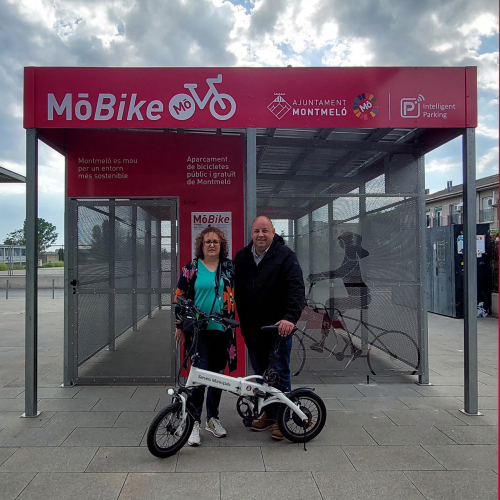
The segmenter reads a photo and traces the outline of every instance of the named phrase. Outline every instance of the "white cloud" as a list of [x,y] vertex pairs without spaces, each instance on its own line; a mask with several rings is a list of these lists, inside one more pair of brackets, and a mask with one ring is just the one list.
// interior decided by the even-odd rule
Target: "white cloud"
[[483,173],[493,168],[498,174],[499,152],[499,147],[497,146],[491,148],[488,152],[481,156],[477,162],[477,173]]
[[426,174],[435,173],[442,173],[451,171],[462,168],[462,164],[454,157],[447,157],[440,159],[434,159],[426,163],[425,170]]

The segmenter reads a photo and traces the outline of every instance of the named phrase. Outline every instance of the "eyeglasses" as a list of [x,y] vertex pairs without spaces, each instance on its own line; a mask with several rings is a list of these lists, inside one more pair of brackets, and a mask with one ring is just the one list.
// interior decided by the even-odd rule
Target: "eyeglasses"
[[216,240],[206,240],[208,241],[204,241],[204,245],[207,246],[212,246],[210,245],[218,246],[220,243],[220,241]]

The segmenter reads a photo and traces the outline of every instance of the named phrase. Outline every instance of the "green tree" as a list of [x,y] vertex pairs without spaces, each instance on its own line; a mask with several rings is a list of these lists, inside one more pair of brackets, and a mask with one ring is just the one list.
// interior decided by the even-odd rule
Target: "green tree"
[[58,257],[59,261],[63,262],[64,260],[64,248],[59,248],[58,253]]
[[[38,218],[38,254],[44,251],[49,247],[57,240],[58,234],[56,231],[56,226],[47,221],[42,218]],[[26,245],[26,221],[25,219],[22,230],[21,228],[8,234],[4,241],[4,244],[17,245]]]

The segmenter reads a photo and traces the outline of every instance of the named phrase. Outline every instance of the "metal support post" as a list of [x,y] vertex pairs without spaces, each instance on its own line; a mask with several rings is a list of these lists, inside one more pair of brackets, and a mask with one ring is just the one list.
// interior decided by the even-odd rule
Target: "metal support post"
[[[307,215],[308,215],[308,236],[307,234],[308,240],[308,267],[307,274],[313,273],[313,266],[314,259],[312,252],[314,247],[313,234],[313,224],[312,213],[310,210]],[[314,270],[318,272],[321,270]]]
[[116,301],[115,286],[115,269],[116,247],[115,243],[116,227],[116,208],[114,200],[109,207],[109,216],[108,253],[109,286],[110,290],[109,297],[108,335],[108,351],[116,351],[115,336],[115,305]]
[[37,319],[38,307],[37,298],[38,278],[37,274],[38,254],[38,170],[38,147],[36,129],[26,129],[26,136],[26,294],[25,317],[25,408],[24,417],[35,417],[39,415],[37,408],[37,360],[38,328]]
[[146,276],[148,292],[146,296],[146,302],[148,314],[148,318],[152,318],[152,306],[151,295],[152,279],[151,275],[152,269],[152,255],[151,257],[152,247],[151,243],[152,237],[152,219],[150,214],[148,211],[146,218],[145,250],[146,254]]
[[419,330],[420,334],[419,348],[420,350],[420,372],[418,380],[418,385],[430,385],[429,374],[428,339],[428,309],[426,289],[426,226],[425,203],[425,159],[423,155],[417,158],[418,178],[419,195],[418,199],[419,225],[420,274],[419,285],[419,294],[420,310],[417,311],[417,320],[420,326]]
[[[361,348],[363,352],[366,352],[368,348],[368,329],[364,326],[364,322],[368,322],[368,309],[365,308],[360,308],[361,336]],[[364,234],[364,226],[366,222],[366,197],[361,195],[358,199],[359,207],[360,234],[362,238]],[[361,183],[359,187],[359,194],[366,195],[366,183]],[[366,294],[362,297],[362,305],[368,306],[366,305],[367,299]]]
[[9,280],[7,280],[6,287],[6,300],[8,299],[9,291]]
[[[78,296],[76,293],[77,286],[71,286],[70,282],[78,278],[77,270],[78,246],[78,209],[76,203],[65,197],[64,227],[65,228],[64,235],[64,361],[63,386],[70,386],[74,385],[74,381],[77,377],[76,343],[77,339],[77,313]],[[66,156],[65,162],[66,164],[66,187],[67,185],[68,161]]]
[[246,243],[248,243],[252,224],[257,215],[257,187],[256,178],[257,174],[256,155],[256,128],[248,128],[246,131],[246,156],[245,197],[246,202],[245,219],[245,235]]
[[463,137],[463,166],[464,234],[464,251],[463,255],[464,263],[464,406],[463,413],[474,415],[481,415],[478,411],[478,356],[477,333],[477,275],[476,236],[476,185],[475,130],[471,128],[466,128]]
[[132,286],[133,290],[132,299],[132,309],[133,327],[133,331],[137,331],[137,309],[138,305],[136,289],[137,289],[137,271],[138,273],[137,264],[137,205],[133,205],[132,208],[132,264],[133,282]]
[[[158,282],[157,283],[158,288],[162,288],[162,275],[163,277],[162,268],[162,236],[161,229],[162,231],[161,222],[158,218],[155,224],[157,224],[157,228],[156,232],[157,236],[156,240],[157,250],[157,257],[158,261],[157,266],[158,277],[157,278]],[[161,310],[162,308],[162,298],[161,293],[158,293],[158,309]]]

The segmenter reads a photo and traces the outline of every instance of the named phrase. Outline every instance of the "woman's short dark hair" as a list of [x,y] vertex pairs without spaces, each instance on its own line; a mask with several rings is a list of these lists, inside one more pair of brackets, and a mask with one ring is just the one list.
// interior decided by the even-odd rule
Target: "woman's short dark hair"
[[197,236],[195,244],[195,254],[197,258],[204,259],[204,250],[203,252],[204,244],[204,236],[209,233],[215,233],[218,237],[220,241],[220,248],[219,259],[223,259],[228,257],[228,243],[223,231],[218,228],[214,227],[208,226]]

